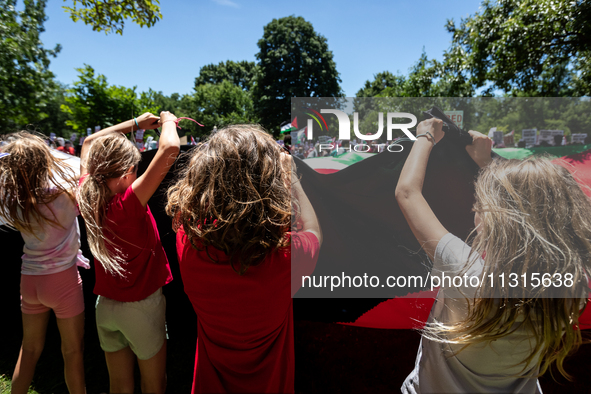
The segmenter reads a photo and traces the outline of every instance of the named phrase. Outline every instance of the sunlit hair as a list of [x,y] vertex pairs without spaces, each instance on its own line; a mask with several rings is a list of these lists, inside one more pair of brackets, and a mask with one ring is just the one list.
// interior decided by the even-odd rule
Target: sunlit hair
[[[480,231],[472,241],[472,253],[484,256],[484,269],[483,284],[473,301],[467,303],[469,308],[466,320],[456,324],[434,323],[425,328],[425,335],[431,339],[466,345],[494,340],[508,335],[522,327],[530,331],[534,340],[531,354],[523,362],[522,376],[526,376],[526,369],[538,367],[540,377],[553,363],[564,377],[570,378],[563,365],[566,356],[576,351],[583,341],[578,327],[581,306],[586,305],[591,261],[591,202],[567,169],[540,157],[523,160],[494,160],[491,165],[482,170],[476,183],[476,202],[474,209],[481,217]],[[490,282],[489,273],[494,273],[497,280],[502,273],[506,279],[513,273],[531,278],[531,273],[569,274],[573,274],[573,286],[525,288],[500,287],[497,281],[494,286]],[[541,355],[536,365],[531,362]],[[442,340],[446,337],[454,340]]]
[[7,144],[0,147],[0,152],[11,154],[0,159],[0,217],[8,225],[24,233],[34,234],[34,222],[39,225],[48,224],[58,227],[62,227],[58,222],[54,212],[50,217],[40,211],[40,204],[49,204],[65,192],[75,204],[74,191],[76,187],[75,172],[63,160],[53,156],[45,141],[39,136],[29,132],[22,131],[5,136]]
[[125,261],[125,257],[112,241],[104,237],[104,231],[112,231],[110,227],[118,224],[107,222],[106,213],[106,208],[111,196],[107,183],[107,179],[123,177],[133,167],[137,168],[141,156],[136,146],[122,135],[117,133],[100,137],[95,140],[89,150],[86,166],[88,173],[79,188],[77,197],[80,211],[85,221],[86,225],[89,246],[93,255],[108,272],[123,275],[124,269],[121,264]]
[[233,125],[220,130],[207,141],[198,145],[189,153],[190,159],[177,181],[168,191],[167,214],[172,217],[175,231],[182,225],[187,236],[194,248],[202,250],[210,245],[228,254],[232,268],[241,275],[251,266],[261,263],[270,251],[287,245],[285,234],[291,227],[291,197],[286,172],[281,163],[281,149],[277,142],[258,125]]

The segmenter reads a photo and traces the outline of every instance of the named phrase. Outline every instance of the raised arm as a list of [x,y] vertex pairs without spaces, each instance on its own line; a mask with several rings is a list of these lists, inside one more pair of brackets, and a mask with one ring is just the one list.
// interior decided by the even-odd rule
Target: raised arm
[[443,138],[442,121],[437,119],[429,119],[420,123],[417,127],[417,135],[425,134],[427,135],[417,138],[405,163],[399,179],[395,193],[396,199],[414,235],[425,252],[433,259],[436,247],[441,238],[448,232],[439,221],[422,194],[422,189],[428,160],[432,147]]
[[155,192],[175,161],[180,151],[180,141],[176,129],[176,116],[164,110],[160,115],[160,123],[162,126],[162,132],[159,141],[159,148],[150,164],[144,174],[133,182],[132,188],[142,205],[146,206],[150,198]]
[[[137,118],[136,120],[132,119],[107,128],[86,137],[81,148],[80,163],[80,177],[87,173],[87,170],[85,165],[89,150],[94,140],[102,136],[112,133],[121,133],[123,134],[140,129],[154,129],[159,127],[159,118],[151,113],[144,113]],[[135,124],[137,119],[137,125]]]
[[477,131],[470,130],[469,133],[472,137],[472,144],[466,146],[466,150],[471,157],[474,161],[481,168],[486,166],[492,162],[491,154],[492,146],[492,140],[487,136]]
[[292,196],[298,200],[300,207],[300,217],[299,219],[302,224],[302,231],[312,232],[317,238],[321,247],[323,239],[321,228],[313,207],[302,187],[301,183],[297,175],[295,164],[292,157],[287,154],[283,154],[282,156],[287,166],[291,166],[291,178]]

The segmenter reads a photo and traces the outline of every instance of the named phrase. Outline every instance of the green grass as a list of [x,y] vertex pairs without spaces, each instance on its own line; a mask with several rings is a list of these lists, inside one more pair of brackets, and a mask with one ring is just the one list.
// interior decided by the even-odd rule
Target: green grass
[[[8,376],[4,375],[0,375],[0,394],[10,394],[11,382],[10,378]],[[39,394],[36,390],[29,389],[28,394]]]

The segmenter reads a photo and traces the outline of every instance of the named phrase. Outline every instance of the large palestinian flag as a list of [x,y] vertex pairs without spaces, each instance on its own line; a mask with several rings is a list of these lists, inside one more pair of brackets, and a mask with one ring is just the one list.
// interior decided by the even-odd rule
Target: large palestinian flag
[[[326,235],[329,231],[328,238],[323,246],[325,256],[327,248],[342,249],[346,243],[364,243],[363,236],[357,235],[357,242],[353,237],[335,240],[331,236],[335,214],[342,208],[331,204],[323,204],[324,188],[338,188],[340,183],[350,178],[352,184],[356,178],[367,177],[368,173],[363,174],[361,160],[372,158],[362,165],[367,169],[377,169],[390,166],[402,158],[386,153],[380,154],[380,158],[373,154],[346,153],[337,157],[312,158],[304,160],[300,169],[305,187],[321,191],[322,197],[315,196],[313,191],[311,197],[320,217],[333,218],[320,221]],[[437,291],[424,291],[420,295],[412,294],[385,300],[314,300],[325,305],[328,311],[333,310],[338,316],[338,309],[350,302],[351,313],[342,313],[342,324],[360,327],[387,329],[404,329],[421,328],[427,319]],[[582,151],[583,146],[569,146],[565,147],[529,149],[499,149],[495,151],[502,157],[523,159],[534,154],[543,154],[547,156],[556,156],[560,153],[570,152],[571,154],[552,160],[570,170],[583,187],[584,191],[591,197],[591,149]],[[444,160],[438,164],[445,169],[439,172],[442,179],[462,178],[466,181],[472,181],[460,172],[455,173],[451,160]],[[461,230],[466,231],[466,218],[468,214],[465,207],[450,201],[450,208]],[[463,197],[457,194],[466,193],[466,189],[458,190],[448,188],[440,189],[445,200],[454,200],[450,197],[454,194],[459,198]],[[586,329],[591,328],[591,312],[588,308],[581,318],[581,328]],[[435,189],[429,186],[429,178],[434,181],[432,176],[427,178],[425,189],[426,199]],[[369,212],[363,218],[373,222],[377,218]],[[343,192],[340,198],[346,200],[352,199],[349,189],[349,193]],[[390,185],[392,204],[396,204],[394,200],[392,187],[395,183],[394,178]],[[310,176],[307,166],[322,175]],[[406,223],[394,224],[408,231]],[[428,170],[433,176],[434,166],[431,162]],[[359,189],[367,193],[366,185],[359,185]],[[352,232],[356,226],[352,221],[348,225]],[[342,171],[340,180],[336,179],[338,171]],[[474,169],[469,162],[465,162],[468,168]],[[296,300],[302,303],[311,302],[307,300]],[[380,210],[380,205],[377,201],[376,209]],[[364,307],[370,308],[363,312]],[[324,316],[334,316],[329,313]],[[445,150],[449,152],[448,146]],[[332,251],[328,253],[339,253]],[[361,312],[359,316],[354,315]]]
[[[420,336],[409,328],[420,327],[429,313],[432,294],[426,293],[427,298],[417,298],[400,294],[397,298],[359,299],[294,299],[294,326],[296,357],[296,392],[395,392],[413,367]],[[297,162],[303,181],[318,211],[326,238],[322,249],[337,249],[337,263],[346,265],[370,262],[374,248],[392,252],[395,261],[403,268],[414,263],[398,245],[405,244],[412,248],[414,238],[398,210],[394,197],[396,181],[405,157],[400,155],[368,154],[304,160]],[[188,392],[191,384],[196,336],[196,318],[190,303],[185,295],[176,257],[175,239],[170,220],[164,213],[166,183],[175,176],[172,171],[150,202],[175,280],[164,289],[167,298],[168,356],[169,360],[184,360],[186,368],[169,368],[169,389],[172,385],[187,387],[174,392]],[[473,192],[471,186],[476,170],[463,148],[442,142],[432,154],[424,190],[434,209],[447,227],[461,237],[472,225],[471,205]],[[19,287],[20,263],[23,243],[19,233],[5,230],[0,236],[5,283],[0,289],[4,321],[8,322],[3,333],[3,345],[0,349],[0,375],[11,373],[17,358],[21,339]],[[81,270],[84,286],[86,309],[85,361],[88,370],[93,369],[87,380],[109,382],[94,325],[94,270]],[[574,376],[576,382],[556,381],[545,376],[540,379],[544,393],[588,392],[589,351],[584,347],[568,361],[567,371]],[[54,361],[60,359],[59,336],[54,324],[50,324],[47,345],[36,371],[40,385],[47,375],[60,376],[64,368]],[[591,150],[555,160],[571,169],[582,182],[591,185]],[[362,236],[388,230],[396,237],[387,245],[374,245]],[[139,171],[143,173],[156,151],[143,152]],[[350,202],[339,200],[344,190],[358,190]],[[83,252],[90,257],[83,224],[81,222]],[[320,273],[331,262],[324,257],[317,267]],[[182,157],[177,164],[177,169],[186,165]],[[587,312],[584,319],[589,322]]]

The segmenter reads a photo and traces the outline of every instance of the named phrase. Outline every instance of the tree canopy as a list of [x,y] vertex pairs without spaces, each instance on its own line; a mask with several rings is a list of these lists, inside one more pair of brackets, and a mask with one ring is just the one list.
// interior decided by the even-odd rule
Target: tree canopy
[[[187,129],[198,136],[214,127],[239,122],[261,122],[268,130],[278,133],[279,124],[291,118],[291,97],[341,97],[340,77],[326,39],[305,18],[293,16],[273,20],[265,26],[263,36],[258,42],[257,62],[228,60],[203,66],[195,79],[193,94],[167,96],[151,89],[139,93],[133,88],[110,85],[88,65],[79,70],[79,80],[70,88],[56,81],[49,70],[50,58],[57,55],[61,47],[45,49],[39,37],[44,30],[46,0],[25,0],[21,11],[15,10],[16,0],[0,0],[0,120],[0,132],[9,131],[30,124],[44,132],[64,133],[98,125],[103,127],[147,110],[156,113],[161,110],[169,110],[180,116],[191,116],[207,125],[202,129],[187,122]],[[479,11],[458,23],[449,20],[446,27],[453,41],[440,60],[429,58],[425,52],[406,73],[379,72],[356,93],[357,97],[471,97],[477,95],[561,97],[591,95],[591,21],[591,1],[577,0],[566,2],[555,0],[484,0]],[[161,17],[158,0],[64,0],[69,6],[64,7],[74,20],[90,24],[94,30],[121,34],[128,19],[142,26],[152,27]],[[370,112],[375,110],[357,99],[354,110],[376,119]],[[565,123],[563,118],[554,118],[556,125],[544,125],[579,131],[577,124]]]
[[342,91],[339,84],[341,80],[337,71],[332,52],[329,50],[326,38],[316,33],[312,25],[301,17],[290,16],[279,19],[275,19],[265,26],[263,36],[258,42],[259,52],[256,56],[258,60],[259,74],[253,93],[253,97],[256,103],[257,111],[263,125],[270,130],[278,129],[281,122],[289,120],[290,114],[290,98],[295,97],[329,97],[342,96]]
[[553,0],[483,0],[480,11],[456,24],[450,19],[445,27],[452,36],[452,43],[443,55],[443,61],[428,59],[425,52],[406,75],[393,75],[386,72],[375,75],[373,81],[368,81],[356,96],[413,97],[429,97],[440,96],[457,97],[474,96],[477,92],[485,97],[500,93],[513,96],[531,96],[556,97],[591,95],[591,64],[588,60],[591,52],[591,2],[580,0],[569,2]]
[[242,123],[252,123],[257,121],[252,100],[249,92],[244,91],[238,86],[227,80],[224,80],[217,84],[207,84],[197,86],[193,95],[187,96],[183,101],[183,106],[190,114],[198,119],[205,127],[201,130],[198,129],[199,134],[206,133],[210,131],[214,126],[221,127],[231,124]]
[[464,76],[456,74],[452,71],[450,71],[448,65],[442,63],[435,60],[429,59],[424,51],[420,58],[410,69],[407,75],[394,75],[387,71],[376,74],[373,81],[366,81],[364,87],[357,92],[356,97],[465,97],[474,95],[474,89],[466,80]]
[[[555,96],[562,94],[587,95],[591,94],[591,66],[588,61],[591,53],[591,2],[583,0],[564,1],[556,0],[484,0],[481,6],[481,11],[463,20],[458,26],[452,21],[448,21],[446,28],[453,36],[451,47],[445,54],[445,64],[455,65],[456,74],[465,76],[475,89],[486,88],[486,94],[498,89],[508,93],[519,91],[532,95]],[[570,86],[570,91],[564,89],[564,79]]]
[[39,36],[44,30],[46,0],[25,0],[23,11],[15,10],[16,0],[0,0],[0,114],[0,130],[6,130],[35,122],[47,117],[46,107],[57,87],[53,80],[53,74],[49,71],[50,57],[55,57],[62,47],[58,45],[52,50],[44,48]]
[[356,97],[372,97],[376,96],[380,94],[387,88],[395,88],[405,83],[405,77],[400,75],[395,75],[388,71],[384,71],[374,75],[374,80],[372,81],[367,80],[362,88],[357,92]]
[[66,122],[74,131],[85,131],[87,127],[94,130],[95,126],[107,127],[118,123],[144,112],[157,112],[158,108],[152,105],[153,101],[145,98],[140,102],[134,88],[128,88],[121,86],[109,85],[105,76],[100,74],[95,77],[95,71],[90,65],[76,69],[80,73],[78,81],[74,82],[74,86],[68,90],[68,94],[65,99],[66,103],[60,108],[72,118]]
[[227,80],[245,90],[250,91],[252,88],[257,75],[257,68],[254,62],[243,61],[235,62],[230,60],[216,64],[210,64],[203,66],[200,70],[199,75],[195,80],[195,89],[202,85],[208,84],[218,84],[225,80]]
[[107,34],[113,32],[121,35],[123,32],[125,20],[131,18],[132,21],[142,27],[152,27],[162,16],[159,5],[159,0],[72,0],[73,7],[62,7],[69,13],[71,18],[74,22],[81,21],[92,27],[94,31],[103,31]]

